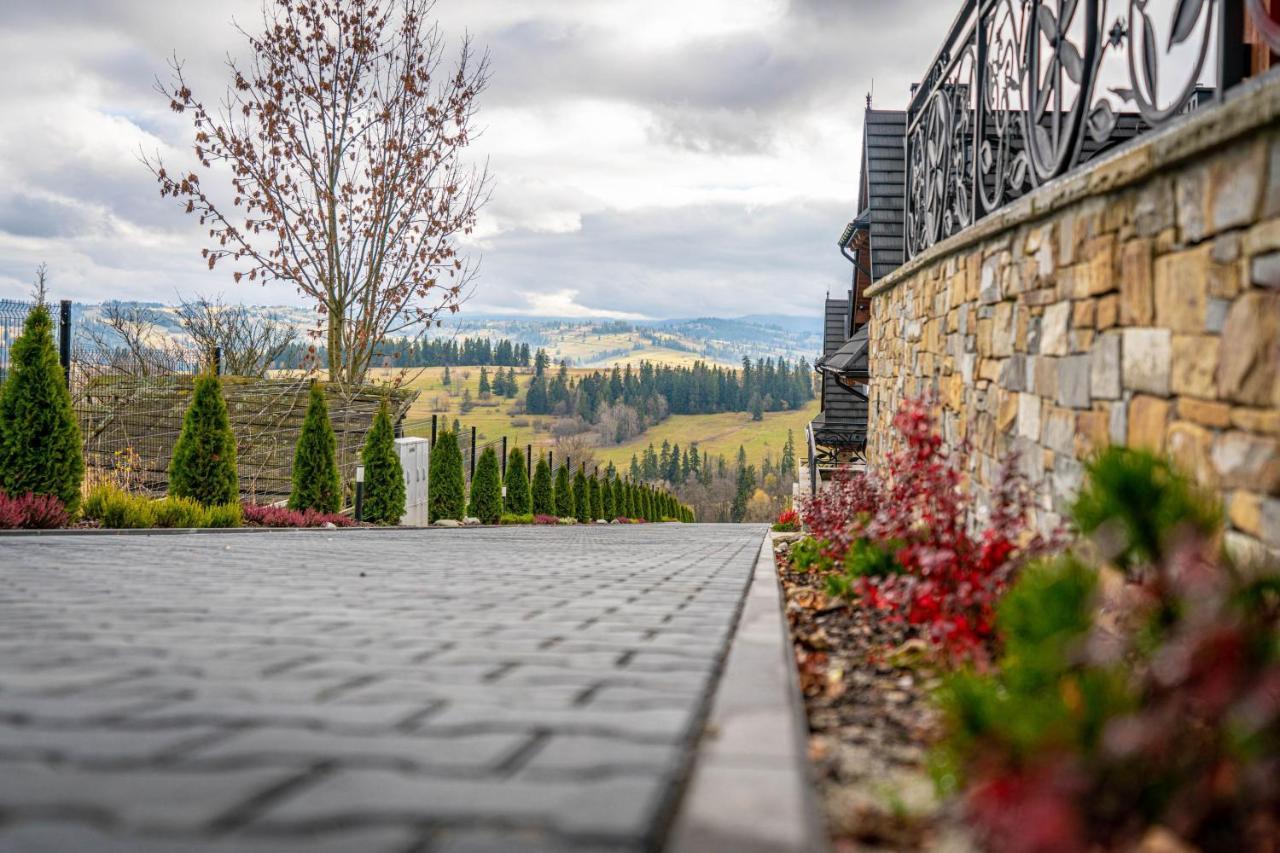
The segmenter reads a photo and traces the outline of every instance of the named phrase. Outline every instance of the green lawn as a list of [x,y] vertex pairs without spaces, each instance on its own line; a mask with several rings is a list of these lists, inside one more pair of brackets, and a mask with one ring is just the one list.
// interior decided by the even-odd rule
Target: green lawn
[[798,456],[804,440],[804,426],[818,414],[818,404],[816,400],[798,411],[766,413],[763,422],[753,422],[749,413],[725,413],[706,415],[674,415],[646,431],[640,436],[624,444],[597,450],[597,456],[604,462],[612,461],[619,466],[629,465],[632,454],[641,455],[651,441],[658,448],[665,439],[686,449],[693,441],[713,456],[722,455],[732,462],[740,446],[744,447],[751,464],[757,464],[769,452],[777,462],[786,439],[788,429],[792,429]]

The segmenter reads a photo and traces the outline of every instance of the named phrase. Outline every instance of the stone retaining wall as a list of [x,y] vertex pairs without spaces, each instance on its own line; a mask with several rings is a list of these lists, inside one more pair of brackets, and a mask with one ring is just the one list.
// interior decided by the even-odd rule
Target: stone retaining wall
[[948,445],[970,448],[969,468],[980,493],[987,493],[1013,451],[1039,495],[1038,524],[1057,524],[1083,477],[1082,461],[1096,448],[1115,443],[1159,449],[1224,498],[1234,547],[1280,549],[1280,77],[1270,75],[1239,90],[1235,97],[1039,190],[913,260],[871,289],[871,465],[881,465],[894,440],[891,420],[903,396],[935,392]]

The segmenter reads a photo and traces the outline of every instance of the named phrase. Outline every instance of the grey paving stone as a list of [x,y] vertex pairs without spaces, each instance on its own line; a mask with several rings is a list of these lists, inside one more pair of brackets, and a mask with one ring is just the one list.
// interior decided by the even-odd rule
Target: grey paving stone
[[283,759],[293,762],[299,759],[320,760],[359,764],[398,764],[443,772],[472,771],[478,773],[494,769],[528,743],[529,735],[506,733],[464,735],[445,737],[380,733],[359,735],[343,734],[330,731],[280,728],[260,728],[234,734],[204,747],[184,752],[185,763],[251,763],[266,764]]
[[120,823],[128,827],[193,831],[207,825],[236,807],[291,779],[297,773],[275,769],[249,769],[219,772],[152,769],[145,772],[125,771],[95,771],[54,764],[5,762],[0,778],[0,809],[10,817],[44,818],[57,815],[84,816]]
[[520,773],[526,778],[534,778],[540,775],[598,773],[622,769],[649,771],[663,771],[674,767],[684,755],[683,747],[676,744],[635,743],[603,736],[557,734],[552,736],[537,749]]
[[640,840],[650,832],[657,808],[667,790],[666,780],[657,774],[583,780],[484,780],[439,778],[395,771],[369,770],[337,770],[266,811],[258,820],[259,827],[280,827],[333,824],[351,820],[422,820],[473,823],[522,823],[540,825],[574,835]]
[[210,727],[151,730],[126,730],[106,728],[45,728],[33,726],[0,725],[0,761],[8,759],[38,759],[76,763],[122,761],[146,763],[187,750],[196,745],[226,736],[226,730]]
[[95,853],[355,853],[401,853],[414,847],[423,832],[409,827],[381,827],[342,829],[311,836],[257,838],[241,835],[213,838],[115,833],[90,826],[63,822],[30,822],[0,828],[0,853],[71,853],[75,851],[91,851]]
[[545,833],[532,832],[514,833],[487,831],[461,831],[444,833],[436,839],[431,848],[432,853],[640,853],[640,846],[612,844],[606,847],[588,843],[580,844]]

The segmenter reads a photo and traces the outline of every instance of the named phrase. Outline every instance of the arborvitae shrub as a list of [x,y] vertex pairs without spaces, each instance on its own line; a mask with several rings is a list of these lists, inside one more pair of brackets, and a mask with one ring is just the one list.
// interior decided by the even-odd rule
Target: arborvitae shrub
[[292,474],[292,491],[287,505],[291,509],[300,510],[311,509],[326,513],[336,513],[341,507],[342,490],[337,461],[336,438],[329,418],[325,396],[318,383],[313,382],[310,391],[310,400],[295,452]]
[[219,505],[238,502],[239,494],[236,461],[236,441],[231,429],[227,407],[221,392],[221,380],[210,371],[197,377],[192,398],[185,415],[181,432],[175,445],[169,469],[169,495],[190,498],[205,506]]
[[16,498],[30,493],[55,496],[72,515],[79,505],[84,468],[81,440],[69,393],[52,336],[52,322],[46,305],[37,305],[27,316],[22,334],[12,343],[8,378],[0,391],[0,490]]
[[600,517],[607,520],[611,520],[616,517],[615,512],[614,491],[612,482],[606,478],[601,483],[601,507],[602,511]]
[[583,471],[580,467],[574,478],[573,486],[574,496],[574,515],[580,523],[585,523],[590,520],[591,504],[588,482]]
[[550,467],[546,459],[542,457],[535,467],[532,488],[532,511],[534,515],[554,515],[555,509],[554,491]]
[[394,433],[388,405],[384,398],[374,419],[362,450],[361,461],[365,469],[364,500],[362,510],[362,520],[372,523],[390,525],[398,524],[405,511],[406,493],[402,466],[396,451]]
[[512,449],[508,456],[505,481],[506,491],[504,499],[504,511],[509,514],[518,515],[528,515],[532,513],[530,486],[524,453],[518,447]]
[[575,517],[575,502],[574,493],[570,481],[567,467],[563,465],[557,469],[554,492],[555,514],[561,518]]
[[447,431],[439,434],[431,454],[429,477],[429,521],[434,522],[441,519],[461,520],[465,515],[465,483],[463,469],[463,461],[456,434]]
[[590,513],[593,520],[600,519],[605,517],[604,513],[600,482],[596,476],[592,476],[588,481],[588,486],[590,502]]
[[468,511],[470,516],[475,517],[485,524],[497,524],[502,514],[501,476],[499,459],[493,448],[487,447],[481,454],[478,460],[475,475],[472,481]]

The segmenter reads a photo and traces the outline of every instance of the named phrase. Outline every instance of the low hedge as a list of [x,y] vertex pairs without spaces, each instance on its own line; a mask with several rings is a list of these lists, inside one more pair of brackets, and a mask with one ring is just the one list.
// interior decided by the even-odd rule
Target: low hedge
[[103,485],[93,489],[83,503],[83,515],[86,519],[99,522],[103,528],[120,529],[172,528],[231,528],[243,526],[243,516],[241,506],[235,503],[204,506],[194,499],[172,496],[157,500],[130,494],[115,486]]

